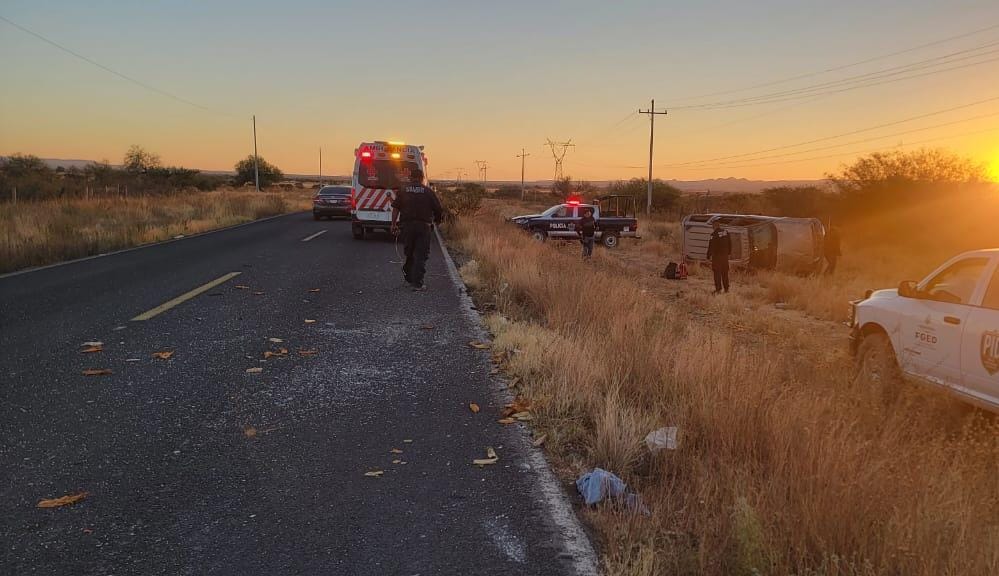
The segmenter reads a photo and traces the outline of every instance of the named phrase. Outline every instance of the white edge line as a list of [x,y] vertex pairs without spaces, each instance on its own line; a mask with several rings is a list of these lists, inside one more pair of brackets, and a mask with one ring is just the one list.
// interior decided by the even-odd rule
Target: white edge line
[[301,242],[307,242],[321,235],[326,233],[329,229],[325,229],[320,231],[306,237],[301,240]]
[[110,252],[93,255],[71,260],[0,274],[0,280],[12,277],[62,266],[74,264],[86,261],[159,246],[227,231],[297,214],[302,214],[308,211],[297,211],[264,218],[226,227],[207,231],[178,238],[173,238],[165,240],[122,249]]
[[[520,436],[528,463],[541,490],[540,502],[547,508],[552,520],[560,530],[566,552],[571,553],[576,574],[583,576],[599,576],[599,563],[597,555],[571,504],[541,450],[531,445],[524,436]],[[438,228],[434,227],[436,236],[451,279],[457,290],[462,312],[471,323],[477,332],[477,337],[484,340],[489,336],[483,326],[455,264],[446,247]],[[507,401],[512,400],[505,386],[498,392]]]

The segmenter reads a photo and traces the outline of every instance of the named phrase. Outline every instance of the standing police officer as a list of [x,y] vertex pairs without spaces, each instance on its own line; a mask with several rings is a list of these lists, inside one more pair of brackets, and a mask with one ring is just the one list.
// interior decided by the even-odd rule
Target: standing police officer
[[415,290],[425,290],[424,278],[426,270],[426,262],[429,256],[432,231],[432,224],[442,222],[443,212],[441,204],[433,189],[423,184],[423,172],[414,169],[410,175],[410,182],[401,186],[392,205],[392,234],[400,235],[404,245],[405,259],[403,271],[406,282]]
[[707,250],[707,257],[711,260],[715,287],[714,294],[720,293],[723,289],[727,294],[729,291],[729,259],[732,250],[731,243],[731,238],[728,232],[722,228],[720,222],[716,221],[713,224],[713,231],[710,237]]

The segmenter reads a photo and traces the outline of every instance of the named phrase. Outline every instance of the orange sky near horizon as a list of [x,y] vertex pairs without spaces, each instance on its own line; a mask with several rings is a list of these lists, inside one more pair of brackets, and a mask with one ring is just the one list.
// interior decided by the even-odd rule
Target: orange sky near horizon
[[668,7],[655,2],[511,2],[498,6],[430,0],[414,12],[411,3],[385,2],[374,15],[366,7],[308,0],[274,6],[265,2],[151,2],[112,8],[64,2],[11,2],[0,10],[1,16],[136,82],[124,79],[0,20],[0,73],[6,80],[0,107],[0,155],[27,153],[49,158],[119,161],[132,143],[159,154],[164,164],[226,171],[253,150],[250,116],[256,114],[260,155],[289,173],[316,174],[321,146],[324,174],[349,174],[355,145],[364,140],[388,139],[426,145],[432,178],[477,178],[474,160],[489,161],[489,180],[520,180],[520,148],[527,150],[527,180],[551,179],[553,162],[544,139],[572,139],[576,146],[566,156],[564,173],[583,180],[622,179],[647,175],[649,119],[636,113],[653,96],[670,114],[656,118],[655,177],[685,180],[732,177],[773,180],[821,178],[861,154],[880,150],[943,147],[986,164],[999,176],[999,2],[977,0],[941,4],[927,0],[867,2],[715,1],[709,6]]

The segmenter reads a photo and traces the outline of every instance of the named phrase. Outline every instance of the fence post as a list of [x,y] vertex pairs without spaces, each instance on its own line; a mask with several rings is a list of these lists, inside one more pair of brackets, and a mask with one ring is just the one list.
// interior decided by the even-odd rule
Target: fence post
[[17,205],[17,188],[13,186],[12,193],[12,199],[13,205]]

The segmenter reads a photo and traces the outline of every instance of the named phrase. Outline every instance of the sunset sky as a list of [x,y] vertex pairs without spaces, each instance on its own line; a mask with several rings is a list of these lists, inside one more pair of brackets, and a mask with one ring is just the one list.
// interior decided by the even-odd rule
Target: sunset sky
[[[290,173],[316,173],[319,147],[323,147],[324,173],[349,174],[354,146],[362,140],[391,139],[426,145],[432,178],[453,178],[458,168],[474,176],[476,159],[490,162],[489,179],[519,180],[521,146],[528,151],[527,179],[550,179],[553,164],[544,139],[572,139],[578,145],[566,157],[565,172],[578,179],[599,180],[645,176],[648,151],[648,119],[635,113],[652,99],[670,115],[656,117],[656,177],[688,180],[731,176],[758,179],[819,178],[862,152],[893,148],[946,147],[999,168],[999,3],[995,0],[769,0],[663,1],[345,2],[309,0],[89,2],[3,0],[0,16],[149,87],[140,87],[0,20],[0,154],[29,153],[48,158],[120,160],[128,146],[136,143],[160,155],[165,164],[226,171],[252,151],[251,115],[256,113],[260,155]],[[763,105],[746,99],[770,95]]]

